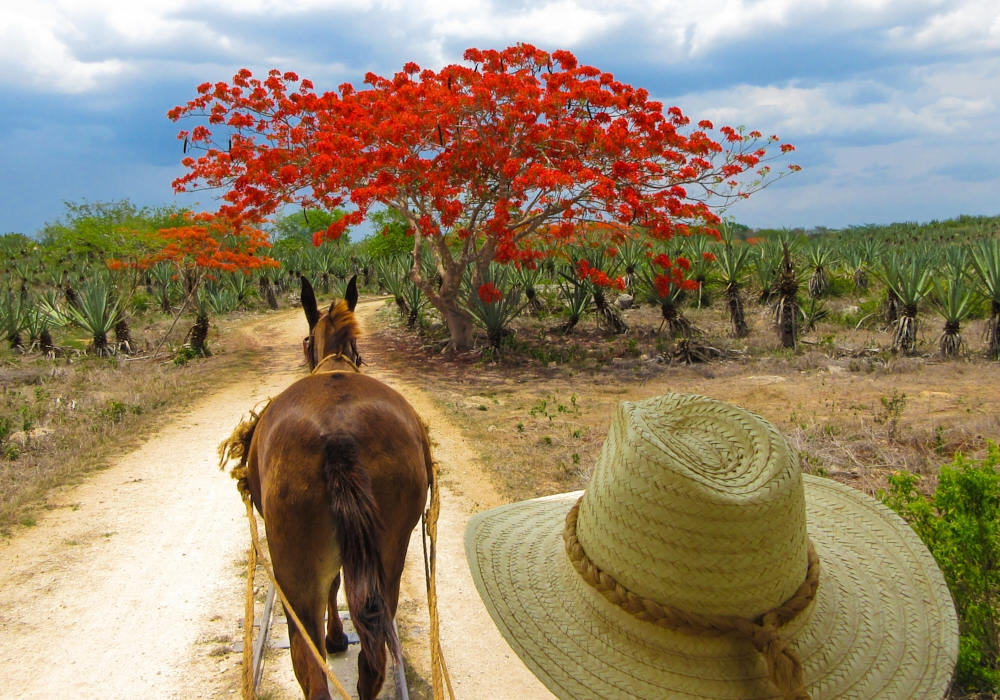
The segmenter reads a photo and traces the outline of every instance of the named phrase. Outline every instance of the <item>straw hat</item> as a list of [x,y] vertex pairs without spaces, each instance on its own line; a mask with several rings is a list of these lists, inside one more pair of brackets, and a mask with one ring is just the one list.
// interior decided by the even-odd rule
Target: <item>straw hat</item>
[[700,396],[671,394],[619,406],[586,491],[521,502],[481,513],[470,520],[465,545],[475,583],[498,627],[519,656],[556,696],[565,700],[689,698],[741,699],[786,697],[798,700],[944,698],[959,651],[957,621],[950,593],[930,553],[904,521],[870,497],[830,480],[801,474],[796,455],[770,423],[739,408]]

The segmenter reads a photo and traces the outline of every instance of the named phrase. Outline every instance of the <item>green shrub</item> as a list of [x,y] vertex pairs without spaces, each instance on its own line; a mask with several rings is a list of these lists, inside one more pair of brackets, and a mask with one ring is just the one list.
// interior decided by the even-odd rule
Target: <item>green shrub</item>
[[960,643],[955,682],[968,690],[997,691],[1000,687],[1000,474],[996,471],[1000,461],[1000,448],[991,441],[987,457],[982,460],[970,460],[957,453],[952,464],[941,466],[937,490],[931,499],[925,498],[916,488],[918,477],[910,473],[898,472],[889,477],[889,491],[879,491],[879,499],[902,516],[930,549],[942,571],[954,598],[960,621]]

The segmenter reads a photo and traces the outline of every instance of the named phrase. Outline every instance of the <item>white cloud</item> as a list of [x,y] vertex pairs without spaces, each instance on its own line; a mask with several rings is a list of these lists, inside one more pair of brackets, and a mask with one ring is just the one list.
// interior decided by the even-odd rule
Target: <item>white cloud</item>
[[[995,115],[1000,101],[1000,58],[970,64],[942,65],[914,70],[907,89],[883,85],[868,80],[852,80],[822,83],[805,87],[796,81],[784,86],[741,85],[731,89],[696,93],[674,100],[694,119],[707,118],[718,124],[743,125],[791,138],[798,136],[848,137],[866,134],[898,140],[915,134],[954,134],[980,127],[993,130],[984,118]],[[859,102],[853,97],[859,93],[878,94],[877,100]]]
[[[133,0],[26,0],[17,4],[8,0],[0,10],[0,65],[6,80],[54,91],[87,91],[121,75],[127,66],[154,52],[177,66],[204,59],[198,55],[208,52],[241,64],[249,58],[262,59],[260,46],[246,36],[248,20],[266,33],[268,19],[321,17],[368,18],[372,22],[371,36],[357,38],[377,44],[391,26],[410,46],[422,46],[439,61],[456,60],[441,47],[458,39],[465,43],[530,41],[540,45],[574,49],[596,39],[619,41],[624,52],[643,50],[652,60],[694,61],[735,41],[780,41],[783,35],[799,39],[810,34],[865,31],[883,35],[886,50],[989,51],[1000,47],[1000,0],[709,0],[623,0],[611,3],[594,0],[542,0],[517,6],[498,0]],[[287,55],[307,55],[310,48],[290,38],[268,37],[271,44],[287,44]]]
[[15,10],[7,9],[0,16],[0,65],[9,82],[38,89],[72,93],[88,91],[98,85],[101,80],[121,73],[125,66],[123,61],[116,58],[94,61],[81,60],[73,55],[67,44],[67,39],[79,36],[76,28],[50,6],[24,3]]

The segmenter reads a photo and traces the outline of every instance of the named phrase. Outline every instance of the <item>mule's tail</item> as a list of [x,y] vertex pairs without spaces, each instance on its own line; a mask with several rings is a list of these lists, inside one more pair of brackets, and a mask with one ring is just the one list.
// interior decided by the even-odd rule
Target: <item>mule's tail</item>
[[383,528],[372,492],[370,477],[360,462],[357,443],[345,436],[330,440],[326,446],[324,469],[336,524],[345,582],[345,591],[352,620],[358,634],[362,650],[361,658],[369,667],[369,676],[378,680],[375,687],[379,688],[384,680],[386,660],[386,645],[391,643],[393,632],[392,618],[384,594],[385,575],[379,553],[380,536]]

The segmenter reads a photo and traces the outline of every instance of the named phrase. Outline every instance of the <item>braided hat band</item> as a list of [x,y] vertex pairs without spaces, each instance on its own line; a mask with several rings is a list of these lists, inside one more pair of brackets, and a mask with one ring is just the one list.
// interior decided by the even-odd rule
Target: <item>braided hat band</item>
[[810,541],[808,550],[809,566],[805,581],[791,598],[753,620],[738,616],[701,615],[662,605],[651,599],[638,596],[624,587],[590,560],[576,536],[576,527],[582,495],[567,514],[563,537],[567,553],[573,566],[586,582],[598,591],[609,601],[635,617],[679,633],[691,636],[719,636],[736,633],[748,639],[766,658],[769,676],[786,700],[812,700],[804,688],[801,660],[782,638],[778,628],[793,619],[813,601],[819,585],[820,561]]

